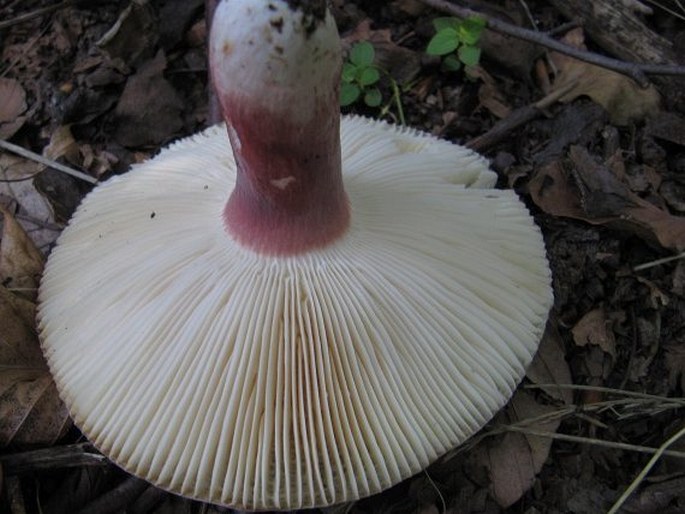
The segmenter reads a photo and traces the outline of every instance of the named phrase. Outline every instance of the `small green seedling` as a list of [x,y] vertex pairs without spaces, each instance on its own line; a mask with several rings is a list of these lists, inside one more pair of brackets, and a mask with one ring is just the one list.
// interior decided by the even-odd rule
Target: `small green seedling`
[[341,82],[340,101],[341,106],[349,106],[363,97],[364,103],[370,107],[378,107],[382,101],[382,94],[376,85],[380,79],[379,69],[373,65],[375,54],[373,45],[368,42],[358,42],[352,46],[348,59],[343,65]]
[[458,71],[462,65],[469,66],[475,66],[479,62],[481,51],[477,45],[486,23],[485,19],[478,17],[470,17],[463,20],[451,17],[443,17],[434,19],[433,23],[436,33],[427,46],[426,53],[430,55],[443,56],[443,67],[449,71]]

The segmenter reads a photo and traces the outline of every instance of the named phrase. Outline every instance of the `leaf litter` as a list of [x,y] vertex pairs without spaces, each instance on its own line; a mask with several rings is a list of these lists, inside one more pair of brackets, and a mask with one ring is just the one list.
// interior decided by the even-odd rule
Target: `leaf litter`
[[35,299],[38,282],[43,263],[43,257],[25,232],[6,209],[2,209],[4,224],[0,252],[0,277],[4,285],[0,285],[0,448],[9,445],[52,445],[63,435],[71,423],[67,410],[59,398],[56,388],[43,357],[35,328]]
[[[568,408],[601,405],[608,393],[573,390],[573,384],[607,386],[674,396],[683,395],[685,329],[684,310],[685,264],[678,262],[636,273],[632,267],[682,250],[679,183],[685,170],[681,135],[682,113],[662,113],[653,91],[636,89],[630,80],[557,55],[550,55],[549,88],[534,89],[528,79],[540,56],[540,48],[488,34],[484,41],[485,61],[475,83],[440,75],[423,61],[421,48],[433,15],[422,5],[404,0],[380,8],[373,3],[334,1],[346,41],[371,39],[396,80],[410,82],[401,99],[407,111],[409,124],[461,142],[486,130],[495,118],[506,120],[512,109],[550,92],[571,88],[558,104],[545,109],[547,117],[512,133],[490,153],[495,168],[528,198],[545,234],[552,262],[557,299],[551,323],[526,379],[535,389],[519,392],[499,418],[474,439],[480,444],[430,468],[430,480],[421,474],[381,495],[347,507],[352,512],[399,512],[415,507],[420,512],[454,512],[502,512],[502,504],[523,512],[534,512],[537,506],[567,505],[571,512],[601,512],[632,477],[640,462],[628,453],[584,447],[515,432],[494,434],[503,424],[516,424]],[[49,141],[45,154],[89,170],[95,176],[104,178],[149,155],[160,143],[197,130],[207,113],[201,102],[207,82],[202,73],[186,71],[203,63],[197,36],[177,30],[201,30],[201,15],[178,0],[165,2],[165,12],[176,12],[176,3],[186,15],[173,32],[163,28],[165,20],[156,21],[153,3],[139,2],[127,9],[108,5],[97,12],[72,8],[57,14],[42,37],[28,38],[23,31],[38,34],[39,23],[8,32],[2,57],[17,65],[7,79],[23,85],[33,107],[20,113],[21,103],[13,99],[15,120],[43,135],[41,145],[15,130],[16,141],[39,150]],[[55,240],[54,222],[64,222],[84,191],[72,183],[39,182],[49,175],[42,167],[0,154],[4,176],[23,179],[21,188],[3,186],[0,199],[44,251]],[[54,422],[33,422],[54,427],[39,436],[50,441],[62,419],[46,384],[33,324],[33,305],[16,290],[2,292],[3,320],[13,320],[11,330],[0,329],[23,343],[2,359],[24,363],[6,376],[35,377],[14,390],[22,399],[20,412],[52,411]],[[586,417],[560,417],[533,428],[612,440],[624,438],[657,446],[666,426],[678,417],[655,408],[636,411],[628,418],[597,410]],[[50,496],[52,506],[66,496],[73,511],[108,490],[103,486],[72,497],[75,485],[66,482]],[[171,508],[189,511],[190,501],[161,494],[156,513]],[[40,444],[25,425],[6,430],[14,443]],[[164,114],[166,122],[146,127],[141,116],[151,108]],[[57,44],[74,66],[59,64],[49,49]],[[650,483],[650,494],[666,491],[667,481]],[[111,490],[123,477],[113,469],[107,482]],[[549,9],[540,9],[540,22],[549,24]],[[584,36],[578,31],[569,35],[582,48]],[[512,8],[511,20],[523,21],[526,17]],[[59,91],[52,98],[42,89]],[[161,98],[149,98],[154,87]],[[505,73],[492,62],[508,67]],[[682,501],[676,493],[669,501]]]

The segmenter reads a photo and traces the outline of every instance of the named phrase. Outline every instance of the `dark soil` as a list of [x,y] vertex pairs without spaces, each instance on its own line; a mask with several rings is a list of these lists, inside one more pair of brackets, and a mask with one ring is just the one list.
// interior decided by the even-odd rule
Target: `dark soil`
[[[545,237],[554,278],[555,302],[540,356],[513,403],[472,441],[423,473],[385,492],[352,505],[326,509],[331,512],[570,513],[606,512],[646,465],[651,456],[626,447],[598,446],[593,440],[656,448],[683,427],[682,401],[685,391],[685,259],[657,261],[685,251],[685,113],[668,107],[668,91],[663,91],[662,109],[620,124],[586,94],[566,103],[554,103],[498,142],[481,148],[500,176],[500,186],[516,188],[533,213]],[[0,28],[1,77],[17,80],[26,91],[26,110],[14,129],[0,123],[3,138],[40,154],[61,127],[69,126],[73,140],[61,141],[68,149],[54,157],[101,179],[126,171],[131,164],[148,158],[169,142],[204,128],[209,117],[205,47],[206,28],[202,0],[152,0],[145,2],[107,1],[73,2],[48,14]],[[379,65],[397,82],[406,123],[463,145],[491,129],[502,116],[497,104],[511,111],[545,97],[536,66],[545,66],[546,49],[523,47],[509,64],[485,45],[481,65],[487,76],[444,72],[439,58],[424,54],[436,13],[410,1],[334,1],[334,12],[347,47],[357,40],[373,40]],[[132,513],[223,512],[228,510],[176,497],[130,477],[107,462],[63,462],[58,469],[28,468],[18,473],[1,460],[6,471],[0,494],[0,513],[128,512]],[[625,504],[622,513],[685,512],[685,466],[682,458],[662,457]],[[50,201],[56,217],[41,241],[46,252],[90,185],[48,168],[34,179],[35,188]],[[677,2],[666,2],[680,17],[658,9],[644,20],[649,27],[678,44],[685,39],[685,14]],[[392,80],[380,81],[386,110],[355,104],[350,111],[397,122],[401,114],[392,99]],[[546,2],[531,0],[526,5],[542,31],[568,22]],[[0,0],[0,21],[55,3],[42,0]],[[530,26],[521,1],[478,3],[490,13],[506,12],[510,22]],[[558,434],[556,439],[511,431],[504,427],[544,413],[553,420],[527,428]],[[75,427],[47,450],[84,441]],[[31,221],[20,200],[1,193],[2,203]],[[13,444],[1,451],[0,459],[37,449],[33,446]],[[130,11],[119,29],[102,39],[128,7]],[[651,205],[660,212],[658,221],[643,219]],[[591,387],[571,389],[544,387],[551,383]],[[606,177],[599,188],[591,177]],[[626,396],[621,391],[655,396]]]

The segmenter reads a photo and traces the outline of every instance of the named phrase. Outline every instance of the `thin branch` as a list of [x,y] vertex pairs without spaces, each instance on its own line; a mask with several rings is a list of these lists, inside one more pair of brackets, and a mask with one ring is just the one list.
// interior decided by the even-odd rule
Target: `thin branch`
[[671,262],[676,260],[685,259],[685,252],[676,255],[659,259],[649,262],[638,265],[633,267],[633,271],[640,271]]
[[[685,459],[685,452],[665,449],[667,445],[657,448],[643,446],[611,441],[596,439],[553,432],[532,429],[524,426],[510,425],[501,425],[496,428],[502,431],[507,431],[521,433],[525,435],[548,438],[582,444],[587,444],[615,449],[655,455],[656,456],[665,455],[676,458]],[[498,433],[496,430],[489,434]]]
[[422,3],[442,12],[463,18],[478,16],[486,21],[486,26],[494,31],[536,44],[583,61],[603,67],[631,77],[642,87],[646,87],[650,84],[647,75],[685,75],[685,66],[639,63],[623,61],[573,47],[555,40],[543,32],[538,32],[513,25],[498,19],[470,9],[456,5],[446,0],[418,0]]
[[76,3],[76,0],[66,0],[58,4],[41,8],[19,15],[16,17],[8,20],[0,21],[0,31],[16,24],[22,23],[64,8]]
[[669,454],[671,452],[666,449],[679,440],[681,437],[685,436],[685,426],[679,430],[679,431],[660,446],[649,461],[635,479],[608,512],[607,514],[617,514],[626,501],[648,474],[661,456]]
[[528,389],[542,389],[547,388],[568,389],[582,391],[590,391],[597,392],[619,396],[623,396],[641,399],[672,403],[680,403],[685,407],[685,397],[670,397],[655,395],[620,389],[606,387],[577,384],[559,384],[550,383],[546,384],[534,384],[524,385],[523,388]]
[[0,148],[25,158],[31,160],[62,172],[74,177],[93,184],[98,184],[98,180],[87,174],[71,168],[37,154],[17,145],[12,144],[5,140],[0,139]]
[[534,103],[517,109],[513,111],[505,118],[499,121],[486,132],[472,139],[466,143],[467,147],[479,152],[482,152],[509,136],[514,130],[538,117],[548,107],[557,101],[577,85],[577,80],[573,80],[563,87],[558,90],[551,93]]

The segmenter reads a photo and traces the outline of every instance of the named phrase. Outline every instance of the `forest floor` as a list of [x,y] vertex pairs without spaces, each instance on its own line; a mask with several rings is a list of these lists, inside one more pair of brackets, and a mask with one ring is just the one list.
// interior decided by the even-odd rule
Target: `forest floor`
[[[425,48],[435,32],[433,20],[444,15],[415,0],[363,1],[332,0],[333,10],[347,51],[358,41],[370,41],[376,50],[374,64],[380,71],[381,105],[370,107],[361,99],[343,110],[401,123],[481,151],[499,176],[499,187],[516,189],[542,229],[552,269],[555,302],[538,355],[511,403],[476,436],[424,472],[380,494],[352,504],[325,509],[328,513],[607,513],[633,482],[637,486],[622,504],[620,513],[685,513],[685,439],[672,441],[665,454],[650,463],[653,453],[685,427],[685,137],[684,78],[673,78],[644,88],[625,76],[565,56],[537,44],[486,30],[477,46],[483,49],[479,65],[448,72],[440,57],[428,55]],[[15,218],[45,255],[92,183],[55,169],[54,161],[79,170],[92,179],[103,180],[149,158],[172,141],[204,128],[212,115],[207,101],[206,27],[202,0],[56,2],[43,0],[0,0],[0,139],[49,159],[48,165],[3,146],[0,151],[0,202],[5,220],[0,258],[1,290],[0,335],[0,512],[57,514],[79,512],[178,513],[231,511],[174,496],[129,476],[100,456],[70,423],[42,363],[31,314],[43,256],[16,247],[25,245],[12,222]],[[606,55],[588,24],[572,23],[550,3],[537,0],[468,1],[475,10],[507,24],[549,34],[575,47]],[[673,55],[685,56],[685,10],[679,1],[622,2],[627,13],[674,49]],[[9,269],[18,255],[33,275],[20,281]],[[46,13],[23,20],[19,15],[56,5]]]

